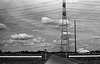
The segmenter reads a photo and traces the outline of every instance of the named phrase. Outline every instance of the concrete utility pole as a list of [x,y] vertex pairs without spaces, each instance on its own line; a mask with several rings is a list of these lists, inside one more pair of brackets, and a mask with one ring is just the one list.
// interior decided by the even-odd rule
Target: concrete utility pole
[[69,41],[68,28],[68,20],[66,14],[66,0],[63,0],[62,3],[62,22],[61,35],[61,42],[60,51],[62,52],[67,50],[64,50],[64,46],[66,46],[68,52],[69,50]]
[[44,49],[45,53],[44,55],[46,60],[47,58],[47,49]]
[[77,53],[77,49],[76,40],[76,21],[74,21],[74,31],[75,43],[75,53]]

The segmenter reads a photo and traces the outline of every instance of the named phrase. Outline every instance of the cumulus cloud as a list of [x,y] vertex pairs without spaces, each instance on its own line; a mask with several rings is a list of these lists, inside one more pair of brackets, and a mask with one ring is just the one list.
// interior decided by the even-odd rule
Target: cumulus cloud
[[[43,17],[41,18],[42,24],[47,25],[46,27],[55,29],[59,29],[57,30],[61,29],[62,23],[62,19],[53,20],[53,19],[47,17]],[[72,28],[73,27],[72,23],[71,23],[67,20],[65,20],[64,23],[65,25],[67,23],[68,24],[68,28]]]
[[43,43],[39,43],[37,46],[41,48],[41,49],[46,48],[51,49],[49,48],[54,48],[56,45],[52,43],[49,43],[45,42]]
[[[43,24],[47,24],[54,25],[62,25],[62,19],[58,20],[54,20],[47,17],[42,17],[41,20]],[[66,19],[64,22],[65,24],[68,23],[69,26],[70,24],[69,22],[68,19],[66,23]]]
[[41,19],[42,23],[44,23],[53,22],[54,20],[47,17],[42,17]]
[[11,38],[14,40],[24,40],[31,39],[35,36],[31,35],[28,35],[24,33],[22,34],[17,34],[11,35]]
[[0,30],[3,30],[7,28],[8,27],[4,24],[0,23]]
[[76,51],[80,53],[85,53],[90,52],[90,51],[83,48],[80,48]]
[[34,42],[28,42],[23,44],[24,46],[28,46],[26,45],[30,46],[34,45]]
[[40,37],[36,38],[34,38],[33,41],[35,43],[42,43],[47,39],[44,39]]
[[[70,42],[74,42],[76,40],[74,39],[69,39]],[[77,38],[76,41],[79,41]]]
[[22,45],[26,42],[23,40],[16,40],[10,39],[8,40],[4,40],[0,42],[0,46],[2,42],[4,45],[2,46],[13,46]]
[[25,43],[25,41],[23,40],[18,40],[8,39],[10,40],[5,40],[5,42],[9,43],[13,43],[11,44],[16,43]]
[[93,36],[92,39],[100,39],[100,36]]
[[50,43],[39,43],[38,46],[50,46]]
[[33,41],[35,43],[40,43],[40,41],[38,39],[34,38]]
[[[69,31],[67,36],[67,32],[63,32],[64,36],[64,39],[66,39],[68,35],[69,39],[70,38],[74,36],[71,32],[70,33]],[[61,34],[60,35],[61,37]]]

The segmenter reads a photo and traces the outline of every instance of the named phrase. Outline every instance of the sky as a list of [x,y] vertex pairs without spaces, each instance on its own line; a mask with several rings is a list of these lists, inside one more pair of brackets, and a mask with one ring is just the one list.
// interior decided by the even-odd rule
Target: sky
[[[61,15],[62,8],[61,5],[62,1],[60,0],[0,0],[0,49],[3,51],[11,51],[15,52],[16,51],[20,51],[24,50],[31,51],[44,50],[42,49],[47,48],[49,52],[50,51],[59,51],[60,49],[59,43],[60,39],[60,29],[61,28],[55,27],[59,25],[46,24],[43,24],[42,21],[43,21],[42,18],[45,17],[49,18],[49,19],[45,21],[47,22],[51,20],[55,20],[59,22],[62,16]],[[69,27],[69,32],[70,32],[72,36],[70,38],[70,50],[73,51],[74,51],[74,36],[73,21],[76,20],[77,22],[77,49],[84,48],[88,50],[100,50],[100,46],[99,48],[100,42],[100,24],[99,20],[100,16],[99,17],[100,11],[100,1],[98,0],[68,0],[67,3],[67,17],[71,27]]]

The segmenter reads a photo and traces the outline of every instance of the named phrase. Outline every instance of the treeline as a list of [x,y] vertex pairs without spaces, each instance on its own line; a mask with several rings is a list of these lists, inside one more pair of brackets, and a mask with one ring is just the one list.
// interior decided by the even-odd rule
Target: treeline
[[[49,53],[60,53],[62,52],[49,52],[45,50],[43,51],[35,51],[37,52],[31,51],[20,51],[14,52],[8,51],[2,52],[0,49],[0,54],[33,54],[42,53],[46,53],[44,52]],[[94,50],[96,51],[90,51],[90,54],[95,53],[96,53],[100,54],[100,51],[98,50]],[[74,52],[67,52],[70,53],[76,53]],[[64,52],[63,53],[67,53],[65,52]]]
[[38,52],[30,51],[22,51],[14,52],[8,51],[2,52],[0,49],[0,54],[33,54],[37,53],[35,54],[40,53],[45,53],[45,51],[36,51]]

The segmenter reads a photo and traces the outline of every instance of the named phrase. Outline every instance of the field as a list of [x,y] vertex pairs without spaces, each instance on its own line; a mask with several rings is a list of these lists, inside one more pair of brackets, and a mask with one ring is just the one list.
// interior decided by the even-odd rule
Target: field
[[[42,58],[0,58],[0,64],[43,64],[47,61],[48,61],[49,58],[51,54],[49,55],[48,53],[48,59],[44,59],[44,57]],[[100,57],[97,58],[96,56],[95,58],[93,57],[89,58],[67,58],[70,60],[79,64],[100,64]],[[59,54],[55,54],[61,57],[66,59],[65,56],[66,55]]]
[[100,64],[100,58],[68,58],[71,60],[80,64]]
[[[41,58],[13,58],[9,59],[5,58],[4,59],[0,59],[0,64],[43,64],[48,60]],[[100,58],[69,58],[69,60],[76,62],[80,64],[100,64],[100,59],[99,61]]]
[[4,59],[0,59],[0,64],[43,64],[47,61],[45,59],[35,58],[13,58],[9,59],[5,58]]

